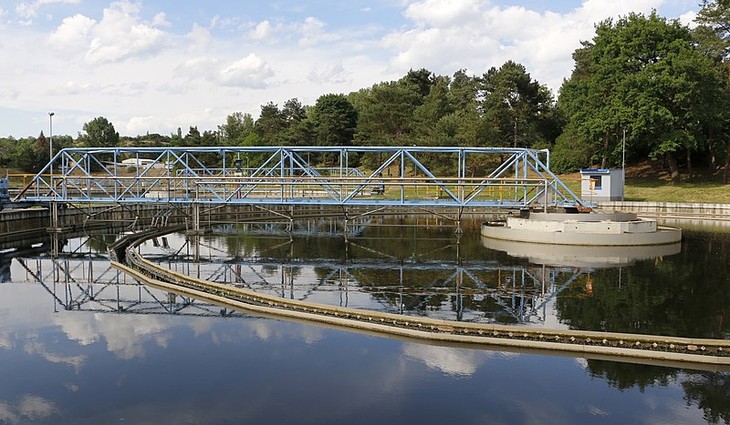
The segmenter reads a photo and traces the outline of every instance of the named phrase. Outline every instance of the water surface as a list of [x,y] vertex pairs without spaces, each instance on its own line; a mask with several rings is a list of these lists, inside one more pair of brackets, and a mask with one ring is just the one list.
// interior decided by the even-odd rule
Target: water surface
[[[730,374],[554,356],[438,346],[252,316],[144,287],[109,268],[104,252],[112,236],[69,240],[60,259],[50,259],[44,252],[1,256],[2,283],[0,288],[0,424],[50,424],[147,423],[151,424],[326,423],[425,423],[596,424],[637,423],[694,424],[730,422]],[[730,234],[716,231],[687,231],[679,253],[647,258],[609,255],[605,264],[577,264],[533,253],[526,257],[487,248],[472,226],[457,240],[449,223],[376,218],[344,238],[336,224],[318,237],[304,231],[292,235],[227,228],[198,240],[179,234],[148,243],[142,250],[157,261],[186,272],[291,298],[457,320],[721,338],[728,338],[727,306],[730,302],[728,273]]]

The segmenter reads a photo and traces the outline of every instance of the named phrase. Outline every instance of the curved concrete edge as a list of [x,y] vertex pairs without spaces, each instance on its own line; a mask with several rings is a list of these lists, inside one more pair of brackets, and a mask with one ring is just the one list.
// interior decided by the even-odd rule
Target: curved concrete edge
[[626,233],[591,233],[556,231],[550,229],[540,230],[538,226],[523,229],[503,226],[496,226],[485,223],[481,227],[481,235],[488,238],[522,242],[557,245],[604,246],[638,246],[672,244],[680,242],[682,237],[682,231],[678,228],[659,226],[656,232]]
[[674,255],[681,252],[681,242],[657,245],[619,246],[591,246],[543,244],[492,238],[481,236],[482,245],[488,249],[502,251],[513,257],[525,258],[534,264],[542,264],[561,267],[574,267],[608,268],[628,265],[640,260],[651,259]]
[[595,210],[590,213],[577,213],[529,212],[529,220],[544,221],[566,221],[589,222],[597,222],[611,220],[609,221],[619,222],[636,221],[638,218],[637,214],[628,212],[601,210]]
[[[208,290],[216,290],[240,295],[255,303],[264,303],[272,306],[296,308],[337,315],[368,316],[391,321],[412,318],[424,325],[446,331],[453,331],[455,327],[475,331],[537,335],[544,334],[549,330],[515,325],[485,324],[466,322],[457,322],[440,319],[406,316],[391,313],[345,307],[341,307],[283,298],[276,296],[259,293],[255,291],[200,279],[159,266],[145,259],[137,253],[137,257],[142,261],[143,269],[164,275],[175,282],[192,283]],[[644,334],[624,333],[611,333],[595,331],[569,330],[555,330],[551,329],[550,332],[554,332],[566,337],[585,338],[611,338],[615,340],[629,340],[634,342],[685,345],[714,345],[730,351],[730,340],[660,336]],[[113,261],[112,266],[133,271],[140,276],[145,276],[135,269]],[[130,249],[144,242],[140,239]]]
[[[122,264],[114,263],[114,267],[151,286],[168,291],[258,315],[337,327],[371,334],[391,336],[434,343],[526,350],[546,354],[554,353],[585,357],[596,357],[609,360],[631,362],[644,362],[666,366],[684,368],[688,367],[719,372],[730,371],[730,357],[723,357],[695,354],[645,350],[630,348],[581,344],[544,340],[520,339],[490,336],[490,332],[480,336],[451,333],[448,328],[439,327],[436,332],[399,326],[374,315],[374,320],[366,322],[347,318],[251,304],[202,291],[184,287],[150,278]],[[412,317],[396,316],[401,323],[418,325],[419,318]],[[606,334],[592,332],[598,342]],[[633,341],[637,335],[625,334],[627,341]],[[509,326],[502,330],[508,333],[516,329]],[[491,327],[491,329],[500,329],[500,327]]]
[[[540,329],[503,325],[464,323],[331,306],[295,300],[287,300],[199,279],[165,269],[146,260],[134,250],[143,242],[143,237],[128,248],[144,265],[143,270],[155,273],[160,272],[175,283],[169,283],[152,278],[135,269],[116,262],[112,265],[142,282],[169,291],[207,300],[217,304],[260,315],[339,327],[376,334],[393,336],[440,344],[463,344],[468,346],[495,347],[500,349],[535,350],[541,353],[558,354],[632,362],[667,365],[673,367],[688,367],[705,370],[730,370],[730,357],[705,354],[693,354],[692,351],[703,351],[706,345],[720,352],[730,351],[730,341],[585,331]],[[686,352],[662,351],[661,346],[674,347],[675,345]],[[247,301],[236,300],[226,295],[232,292],[242,295]],[[185,281],[193,283],[199,289],[183,286]],[[640,349],[648,344],[661,349]],[[575,343],[577,337],[591,343]]]

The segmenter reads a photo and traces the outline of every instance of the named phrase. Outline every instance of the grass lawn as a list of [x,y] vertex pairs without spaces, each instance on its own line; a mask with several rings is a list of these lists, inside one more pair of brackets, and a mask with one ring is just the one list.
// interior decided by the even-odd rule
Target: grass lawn
[[[626,174],[625,201],[651,202],[706,203],[730,204],[730,184],[722,184],[722,179],[720,174],[713,176],[698,176],[691,182],[684,181],[684,174],[682,177],[683,181],[675,185],[671,184],[667,173],[656,164],[647,162],[627,167]],[[577,172],[567,175],[558,176],[572,190],[580,196],[580,176]]]
[[631,201],[674,202],[682,202],[689,203],[693,202],[704,203],[709,203],[730,204],[730,185],[713,182],[706,182],[680,183],[676,185],[671,185],[664,182],[642,178],[626,179],[625,199]]

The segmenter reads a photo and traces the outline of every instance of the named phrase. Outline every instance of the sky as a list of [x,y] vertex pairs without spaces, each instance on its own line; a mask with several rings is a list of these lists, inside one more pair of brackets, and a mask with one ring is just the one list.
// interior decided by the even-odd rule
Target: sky
[[200,131],[215,130],[235,111],[258,116],[262,105],[272,101],[281,107],[287,99],[297,98],[303,105],[313,105],[319,96],[331,93],[349,93],[385,81],[398,80],[411,69],[425,68],[438,75],[452,75],[461,68],[476,76],[511,59],[524,65],[532,78],[552,89],[555,95],[573,68],[572,53],[583,40],[593,39],[595,23],[635,12],[647,14],[656,9],[660,15],[690,25],[699,9],[699,0],[348,0],[272,1],[175,0],[0,0],[0,137],[37,137],[41,132],[77,136],[85,123],[97,117],[106,117],[123,137],[156,133],[168,135],[196,126]]

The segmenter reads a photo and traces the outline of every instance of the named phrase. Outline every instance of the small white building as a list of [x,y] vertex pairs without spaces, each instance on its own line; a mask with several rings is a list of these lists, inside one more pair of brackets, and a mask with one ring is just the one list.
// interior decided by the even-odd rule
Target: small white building
[[161,164],[157,164],[154,159],[136,158],[129,158],[121,161],[122,166],[129,167],[135,167],[138,169],[145,169],[150,167],[154,165],[155,168],[163,166]]
[[590,168],[580,170],[581,176],[581,198],[587,201],[622,201],[624,197],[624,174],[623,169],[606,169]]

